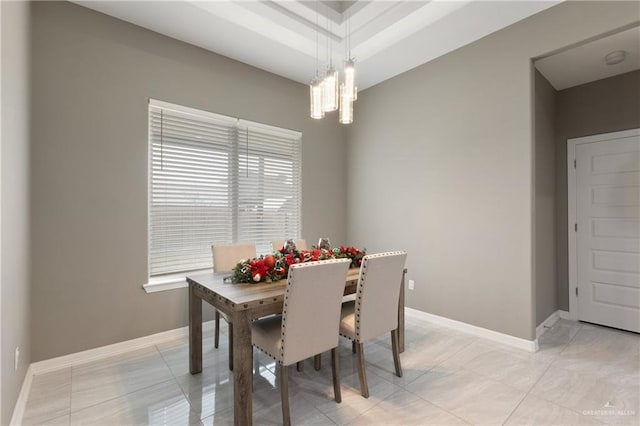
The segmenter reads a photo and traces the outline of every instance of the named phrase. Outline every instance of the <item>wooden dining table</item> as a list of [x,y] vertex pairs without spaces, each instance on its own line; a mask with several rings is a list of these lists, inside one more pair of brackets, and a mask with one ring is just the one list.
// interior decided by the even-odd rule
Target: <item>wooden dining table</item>
[[[253,353],[251,335],[251,321],[257,318],[282,312],[286,279],[270,283],[244,284],[235,284],[224,280],[226,275],[209,272],[189,275],[187,279],[189,291],[189,359],[191,375],[202,372],[202,301],[205,301],[227,316],[232,323],[234,402],[234,425],[252,425],[252,417]],[[405,268],[402,278],[400,297],[398,303],[399,347],[400,352],[404,352],[404,283],[406,272]],[[344,295],[356,293],[359,268],[352,268],[347,273]]]

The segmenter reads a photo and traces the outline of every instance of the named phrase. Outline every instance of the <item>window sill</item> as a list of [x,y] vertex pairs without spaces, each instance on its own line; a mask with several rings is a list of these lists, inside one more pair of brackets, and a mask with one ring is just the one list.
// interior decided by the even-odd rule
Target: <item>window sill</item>
[[211,269],[204,269],[206,270],[192,271],[184,273],[161,275],[163,276],[150,277],[148,282],[142,286],[146,293],[151,293],[189,287],[186,281],[186,276],[191,273],[196,273],[200,272],[211,271]]

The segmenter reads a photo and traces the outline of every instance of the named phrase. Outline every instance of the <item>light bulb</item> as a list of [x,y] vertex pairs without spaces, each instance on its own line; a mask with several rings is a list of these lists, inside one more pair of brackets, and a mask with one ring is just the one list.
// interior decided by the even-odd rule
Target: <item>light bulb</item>
[[323,93],[321,81],[317,78],[314,78],[310,84],[310,117],[314,119],[320,119],[324,117],[324,112],[322,108],[322,91]]
[[338,73],[335,69],[329,68],[323,81],[323,85],[322,108],[324,112],[329,112],[334,111],[338,109],[338,83]]
[[355,68],[355,64],[353,60],[346,60],[345,63],[344,72],[344,76],[345,96],[353,100],[357,100],[356,72]]
[[340,103],[339,118],[339,122],[343,124],[349,124],[353,122],[353,99],[347,96],[346,87],[344,83],[340,87]]

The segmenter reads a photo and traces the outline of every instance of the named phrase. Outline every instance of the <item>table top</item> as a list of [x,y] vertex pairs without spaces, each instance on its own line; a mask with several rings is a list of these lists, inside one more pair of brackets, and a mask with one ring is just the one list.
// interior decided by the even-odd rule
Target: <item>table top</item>
[[[205,272],[187,276],[187,281],[190,286],[197,286],[200,290],[214,295],[222,299],[225,303],[230,305],[234,310],[243,309],[248,309],[256,305],[261,305],[267,301],[272,302],[282,302],[287,280],[285,279],[275,282],[270,283],[238,284],[222,280],[230,274],[216,274],[212,272]],[[356,285],[359,275],[359,268],[350,268],[347,273],[346,284]]]

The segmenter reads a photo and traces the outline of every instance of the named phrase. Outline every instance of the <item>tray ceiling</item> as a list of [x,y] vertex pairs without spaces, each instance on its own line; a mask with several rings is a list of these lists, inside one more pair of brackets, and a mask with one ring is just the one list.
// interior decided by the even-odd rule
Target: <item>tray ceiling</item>
[[316,72],[316,51],[320,58],[318,65],[321,71],[325,69],[329,50],[334,64],[339,66],[345,58],[347,28],[351,29],[351,56],[356,58],[358,73],[358,85],[361,90],[376,84],[458,48],[559,3],[560,1],[287,1],[81,1],[75,3],[299,82],[307,84]]

